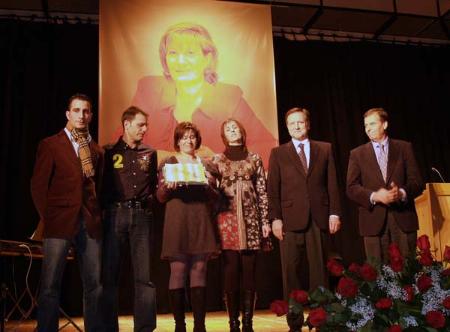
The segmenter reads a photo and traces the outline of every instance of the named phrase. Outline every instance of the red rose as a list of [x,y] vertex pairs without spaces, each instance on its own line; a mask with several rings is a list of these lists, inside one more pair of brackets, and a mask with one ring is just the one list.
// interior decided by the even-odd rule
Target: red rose
[[445,298],[443,302],[444,303],[442,303],[445,308],[450,310],[450,296],[449,296]]
[[428,290],[432,285],[432,278],[426,275],[422,275],[418,278],[417,282],[417,286],[420,292],[422,293]]
[[402,256],[399,248],[397,244],[395,243],[391,243],[389,246],[388,250],[390,259],[392,260],[393,259],[402,258]]
[[403,263],[403,258],[397,258],[399,259],[391,260],[390,262],[390,266],[394,272],[401,272],[403,269],[404,261]]
[[442,276],[446,277],[450,276],[450,268],[446,268],[448,269],[443,270],[441,273]]
[[407,285],[402,288],[406,291],[407,297],[406,302],[410,302],[413,301],[414,297],[414,290],[412,286],[411,285]]
[[431,266],[433,263],[433,258],[430,251],[428,250],[426,251],[421,252],[419,260],[419,263],[424,266]]
[[362,278],[366,281],[375,281],[377,278],[377,272],[375,268],[371,265],[366,263],[362,265],[360,269],[360,274]]
[[327,268],[333,276],[341,276],[344,270],[344,269],[343,265],[338,262],[338,261],[334,259],[330,259],[327,263]]
[[443,260],[447,262],[450,262],[450,248],[449,246],[445,246],[445,248],[443,256]]
[[290,298],[294,299],[295,301],[299,303],[304,304],[308,302],[308,294],[306,291],[300,290],[293,290],[290,294]]
[[437,329],[441,328],[445,326],[445,318],[441,311],[429,311],[426,315],[426,322],[432,327]]
[[389,332],[401,332],[402,330],[401,326],[397,324],[395,325],[390,326],[388,330],[386,331]]
[[349,272],[351,272],[357,275],[361,274],[360,273],[360,266],[358,264],[354,263],[352,263],[348,268]]
[[350,278],[346,277],[342,277],[339,281],[337,287],[337,292],[343,296],[348,298],[352,298],[355,297],[358,291],[358,286],[354,280]]
[[403,268],[403,258],[400,252],[398,245],[395,243],[391,243],[389,246],[390,265],[394,272],[400,272]]
[[389,298],[381,298],[375,303],[375,307],[378,309],[388,309],[392,307],[392,303],[393,303],[391,299]]
[[308,318],[309,323],[313,326],[316,327],[318,327],[325,323],[327,318],[327,314],[325,310],[323,308],[319,307],[310,311]]
[[287,302],[282,300],[276,300],[272,302],[270,306],[270,310],[276,314],[277,316],[281,316],[285,315],[288,311],[289,306]]
[[427,235],[423,235],[419,237],[416,242],[417,247],[422,251],[429,251],[431,247],[430,244],[429,239]]

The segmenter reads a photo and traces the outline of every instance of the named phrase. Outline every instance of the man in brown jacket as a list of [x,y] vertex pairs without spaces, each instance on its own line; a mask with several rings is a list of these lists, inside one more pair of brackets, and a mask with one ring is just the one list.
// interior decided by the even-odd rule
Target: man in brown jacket
[[268,178],[269,217],[272,221],[272,230],[274,234],[280,241],[280,248],[283,280],[284,296],[286,300],[293,289],[313,289],[319,286],[327,286],[327,275],[325,269],[325,256],[323,242],[327,237],[327,233],[333,234],[339,230],[341,225],[340,216],[340,204],[333,153],[330,143],[312,140],[308,138],[310,123],[309,111],[303,108],[293,108],[286,113],[285,119],[288,130],[292,138],[290,142],[273,149],[270,156]]
[[44,227],[43,256],[40,292],[38,302],[38,322],[37,331],[42,332],[58,331],[59,303],[61,284],[67,255],[71,245],[75,246],[83,285],[84,323],[85,331],[103,331],[99,305],[101,290],[100,278],[101,264],[101,218],[99,205],[97,200],[98,180],[101,176],[103,160],[103,151],[92,139],[87,128],[92,118],[91,102],[88,96],[77,94],[70,98],[66,112],[67,122],[66,127],[57,134],[41,141],[38,148],[34,170],[31,182],[31,192],[34,203]]
[[367,257],[371,256],[386,262],[388,258],[388,247],[391,242],[397,243],[403,255],[415,249],[418,221],[414,205],[414,199],[422,192],[423,182],[414,155],[411,143],[405,141],[392,139],[387,136],[388,114],[383,108],[374,108],[367,111],[364,115],[365,132],[371,141],[352,150],[350,154],[347,176],[347,196],[359,206],[359,230],[364,239],[365,252]]

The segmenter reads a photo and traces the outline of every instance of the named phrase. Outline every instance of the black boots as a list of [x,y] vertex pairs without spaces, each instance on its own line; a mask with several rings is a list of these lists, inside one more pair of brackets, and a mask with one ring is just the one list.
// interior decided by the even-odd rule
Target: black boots
[[[256,299],[256,295],[255,291],[251,290],[245,290],[242,294],[243,298],[242,309],[242,332],[254,332],[253,327],[253,316],[255,303]],[[239,291],[233,292],[225,292],[225,301],[227,308],[229,319],[230,332],[240,332],[239,323],[239,319],[240,297]]]
[[[191,290],[191,303],[194,320],[194,332],[206,332],[205,325],[206,303],[206,287],[192,287]],[[175,332],[186,332],[185,315],[185,291],[184,287],[179,289],[175,289],[169,290],[169,299],[175,322]]]
[[249,290],[244,290],[243,297],[243,302],[242,323],[242,332],[254,332],[253,327],[253,315],[256,297],[256,295],[255,291]]
[[194,320],[194,327],[193,332],[206,332],[205,324],[206,306],[206,287],[191,287],[191,304]]
[[230,332],[240,332],[240,327],[239,329],[240,321],[239,323],[240,296],[239,291],[235,291],[233,292],[226,292],[224,298],[227,309],[229,320]]
[[184,287],[179,289],[173,289],[169,290],[169,296],[170,304],[173,314],[175,322],[175,332],[186,332],[185,315],[185,291]]

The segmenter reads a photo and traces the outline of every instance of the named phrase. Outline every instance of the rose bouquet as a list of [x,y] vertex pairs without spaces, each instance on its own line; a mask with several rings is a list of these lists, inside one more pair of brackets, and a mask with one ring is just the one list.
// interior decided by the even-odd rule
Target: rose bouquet
[[[417,251],[409,257],[403,258],[397,245],[392,243],[389,248],[389,264],[381,264],[372,260],[360,265],[354,263],[346,268],[336,260],[331,260],[327,263],[327,267],[331,274],[340,278],[334,293],[327,289],[321,287],[309,293],[298,290],[293,291],[290,296],[289,302],[281,301],[272,302],[271,309],[278,315],[288,314],[287,320],[292,332],[300,330],[302,325],[319,328],[321,332],[356,331],[362,332],[369,331],[406,332],[423,331],[427,332],[450,331],[450,247],[446,246],[442,263],[434,259],[427,236],[423,235],[417,239]],[[310,310],[307,319],[303,322],[303,313],[306,306]]]

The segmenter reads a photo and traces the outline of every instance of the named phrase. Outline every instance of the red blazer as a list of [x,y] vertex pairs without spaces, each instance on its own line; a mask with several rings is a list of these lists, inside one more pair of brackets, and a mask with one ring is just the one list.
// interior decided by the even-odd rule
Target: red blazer
[[269,219],[282,219],[284,231],[294,231],[306,229],[310,217],[324,231],[329,231],[329,218],[331,214],[341,216],[340,201],[337,183],[335,166],[331,143],[310,140],[310,163],[307,175],[303,168],[299,157],[292,141],[276,148],[272,149],[269,161],[268,181]]
[[[347,176],[347,194],[350,199],[359,205],[359,231],[362,236],[375,236],[379,234],[383,228],[388,210],[392,212],[398,225],[402,231],[407,232],[418,230],[418,219],[415,211],[414,200],[423,190],[423,184],[414,155],[411,144],[408,142],[400,140],[389,139],[387,180],[385,184],[377,160],[371,141],[354,149],[350,153]],[[381,188],[387,188],[392,181],[396,183],[399,187],[404,189],[407,195],[407,202],[394,204],[388,206],[381,204],[377,204],[373,206],[370,202],[370,197],[371,193]]]
[[57,238],[72,239],[77,233],[79,229],[78,217],[81,211],[84,216],[88,233],[92,237],[97,238],[101,237],[101,215],[97,195],[99,190],[98,181],[101,177],[103,162],[103,150],[92,140],[90,144],[91,154],[96,174],[93,179],[84,179],[80,161],[66,133],[63,129],[57,134],[41,141],[38,148],[34,170],[31,182],[31,190],[32,198],[41,220],[44,225],[44,238]]
[[[257,117],[244,98],[242,91],[238,86],[220,83],[213,85],[205,84],[203,100],[193,115],[193,123],[197,125],[201,133],[202,139],[202,146],[207,147],[215,153],[222,152],[225,148],[220,135],[220,127],[223,121],[231,117],[241,122],[245,128],[247,135],[247,140],[246,144],[249,150],[259,154],[263,160],[266,168],[270,149],[278,145],[278,142]],[[139,80],[136,93],[131,103],[149,114],[148,130],[143,142],[158,150],[173,151],[173,135],[177,122],[173,114],[176,98],[175,83],[162,77],[148,76]],[[115,134],[116,138],[120,136],[122,130],[118,129]]]

